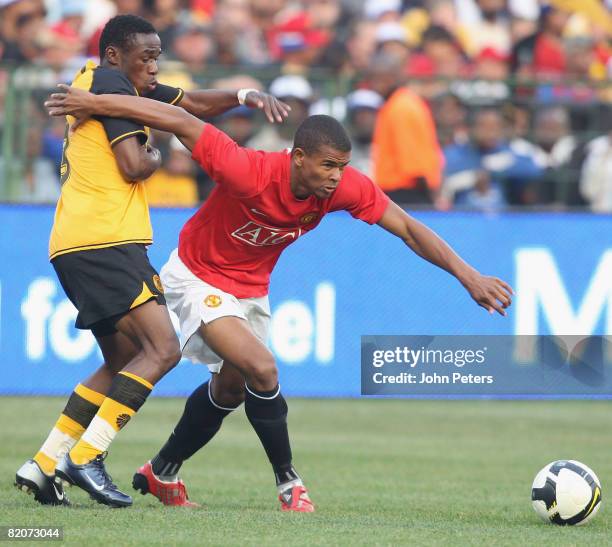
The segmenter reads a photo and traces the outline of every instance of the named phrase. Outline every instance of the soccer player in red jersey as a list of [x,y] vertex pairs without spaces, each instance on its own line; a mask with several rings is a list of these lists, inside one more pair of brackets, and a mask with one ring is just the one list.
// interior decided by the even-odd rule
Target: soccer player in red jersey
[[46,103],[51,115],[71,115],[81,119],[93,115],[118,116],[176,134],[217,184],[210,197],[182,229],[177,248],[161,271],[166,300],[179,317],[183,355],[210,367],[213,378],[197,388],[187,400],[184,413],[161,451],[134,475],[134,487],[143,493],[150,492],[167,505],[189,505],[183,483],[176,477],[181,464],[211,440],[221,426],[223,419],[243,402],[248,419],[258,435],[272,465],[283,511],[314,512],[314,507],[293,464],[287,425],[287,405],[280,390],[274,357],[264,344],[271,315],[267,298],[270,274],[283,249],[317,226],[327,212],[345,210],[359,220],[378,225],[404,241],[418,255],[456,276],[479,306],[502,315],[511,303],[512,288],[496,277],[483,276],[454,253],[442,239],[395,204],[368,178],[349,166],[351,143],[342,125],[330,116],[311,116],[297,130],[291,152],[268,153],[239,147],[227,135],[178,108],[142,98],[91,94],[81,90],[65,88]]

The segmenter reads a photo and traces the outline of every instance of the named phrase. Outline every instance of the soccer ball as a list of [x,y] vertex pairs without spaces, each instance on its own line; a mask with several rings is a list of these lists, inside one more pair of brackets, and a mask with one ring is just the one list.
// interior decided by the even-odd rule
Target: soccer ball
[[543,520],[560,525],[581,525],[591,520],[598,511],[601,504],[601,484],[598,478],[592,470],[582,463],[574,460],[559,460],[546,465],[535,477],[532,487],[532,503],[536,512]]

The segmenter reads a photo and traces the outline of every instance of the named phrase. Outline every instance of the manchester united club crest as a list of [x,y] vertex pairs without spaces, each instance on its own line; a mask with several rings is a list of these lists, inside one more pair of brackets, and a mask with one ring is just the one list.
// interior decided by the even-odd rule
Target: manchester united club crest
[[214,308],[215,308],[221,305],[222,301],[221,297],[219,295],[211,294],[204,299],[204,304],[209,307]]
[[159,275],[154,275],[152,279],[153,283],[155,287],[159,292],[163,294],[164,293],[164,289],[160,279]]
[[318,218],[319,214],[316,212],[311,212],[302,216],[299,221],[303,225],[312,223],[312,222]]

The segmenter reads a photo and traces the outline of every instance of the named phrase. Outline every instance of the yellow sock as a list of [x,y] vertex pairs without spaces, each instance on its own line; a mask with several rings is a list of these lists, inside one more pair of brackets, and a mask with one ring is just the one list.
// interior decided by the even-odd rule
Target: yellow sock
[[79,440],[70,452],[70,458],[76,465],[81,465],[90,461],[100,454],[106,451],[119,430],[125,426],[142,405],[150,393],[153,387],[147,380],[136,375],[126,372],[120,372],[114,380],[108,395],[104,400],[95,416]]
[[71,395],[63,411],[42,446],[33,458],[45,474],[50,475],[54,474],[57,461],[67,452],[71,449],[81,436],[97,412],[104,399],[105,395],[79,384]]

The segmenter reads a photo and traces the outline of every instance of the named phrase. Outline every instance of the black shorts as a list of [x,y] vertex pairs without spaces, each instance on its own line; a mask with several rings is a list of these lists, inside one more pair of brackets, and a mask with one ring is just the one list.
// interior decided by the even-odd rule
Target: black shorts
[[78,310],[75,326],[80,329],[91,329],[95,336],[105,336],[116,332],[115,323],[132,309],[154,298],[161,304],[165,305],[162,285],[158,274],[149,261],[145,244],[125,244],[111,247],[67,253],[52,260],[52,264],[67,296]]

